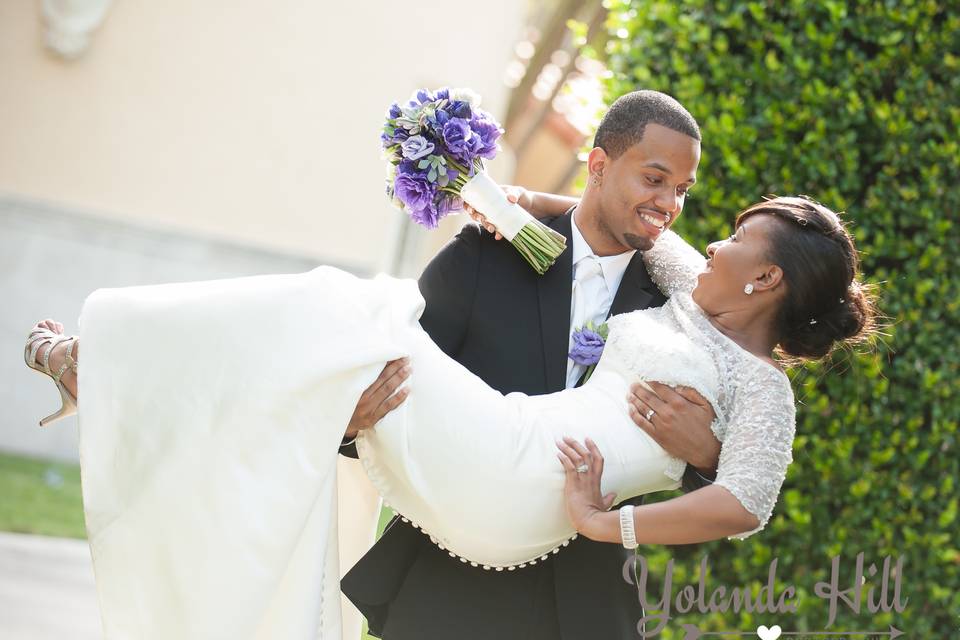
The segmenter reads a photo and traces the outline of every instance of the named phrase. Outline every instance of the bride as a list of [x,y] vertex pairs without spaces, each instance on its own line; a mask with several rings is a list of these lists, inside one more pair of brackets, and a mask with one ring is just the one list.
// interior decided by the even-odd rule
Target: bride
[[[684,543],[751,535],[766,526],[791,459],[795,412],[790,382],[773,356],[775,349],[795,358],[820,358],[838,343],[864,337],[872,326],[873,306],[858,280],[859,260],[851,237],[831,210],[804,198],[778,198],[753,205],[738,215],[733,236],[708,246],[706,259],[668,229],[643,256],[653,280],[670,298],[666,306],[613,316],[606,348],[592,377],[581,387],[543,396],[498,393],[442,352],[417,324],[424,303],[414,282],[381,276],[368,281],[326,266],[307,273],[95,291],[82,309],[83,365],[78,377],[79,338],[62,336],[60,323],[43,320],[31,333],[25,354],[28,365],[55,378],[66,406],[52,418],[71,412],[79,395],[84,508],[107,638],[311,638],[338,628],[334,460],[356,401],[387,361],[407,357],[414,371],[405,403],[356,438],[361,463],[386,502],[452,555],[487,570],[518,570],[558,552],[577,534],[622,545]],[[635,380],[690,386],[710,402],[717,418],[711,428],[723,445],[714,484],[665,502],[607,512],[613,501],[679,486],[685,463],[671,458],[629,418],[624,399]]]

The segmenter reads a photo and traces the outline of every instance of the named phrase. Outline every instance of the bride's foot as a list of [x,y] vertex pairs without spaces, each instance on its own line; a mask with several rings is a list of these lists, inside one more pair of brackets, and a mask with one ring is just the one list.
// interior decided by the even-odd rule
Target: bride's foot
[[79,339],[75,336],[62,335],[63,327],[61,323],[49,319],[40,322],[35,325],[28,338],[25,350],[25,360],[28,366],[47,375],[53,379],[61,393],[62,408],[57,412],[40,421],[42,427],[59,419],[76,413],[77,381],[77,361],[79,353]]

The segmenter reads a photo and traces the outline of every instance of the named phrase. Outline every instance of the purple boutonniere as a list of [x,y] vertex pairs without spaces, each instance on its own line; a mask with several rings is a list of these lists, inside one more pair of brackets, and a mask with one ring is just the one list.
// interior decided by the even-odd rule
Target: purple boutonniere
[[591,322],[584,327],[575,330],[572,336],[573,345],[568,355],[574,362],[588,367],[583,377],[583,383],[590,377],[601,357],[609,331],[605,322],[595,328]]

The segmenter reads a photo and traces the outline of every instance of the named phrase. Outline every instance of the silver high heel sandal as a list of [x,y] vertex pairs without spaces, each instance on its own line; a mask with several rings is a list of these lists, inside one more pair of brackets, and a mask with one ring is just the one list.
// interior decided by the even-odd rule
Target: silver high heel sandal
[[[62,405],[58,411],[42,419],[39,424],[43,427],[63,418],[73,415],[77,413],[77,401],[73,394],[66,388],[61,379],[69,367],[75,374],[78,369],[77,361],[72,356],[73,349],[77,341],[77,336],[66,336],[54,333],[47,329],[38,329],[30,333],[24,351],[24,358],[27,366],[52,378],[60,392]],[[64,342],[68,342],[66,354],[64,363],[56,373],[52,372],[49,366],[49,357],[54,348]],[[36,354],[45,344],[51,344],[42,357],[42,365],[36,362]]]

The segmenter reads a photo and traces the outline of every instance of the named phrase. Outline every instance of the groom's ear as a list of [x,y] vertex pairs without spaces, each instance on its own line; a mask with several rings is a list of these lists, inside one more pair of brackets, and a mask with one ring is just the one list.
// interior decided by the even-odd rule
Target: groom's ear
[[605,151],[599,147],[595,147],[589,153],[587,161],[588,170],[591,176],[602,175],[604,169],[609,160],[609,159]]

